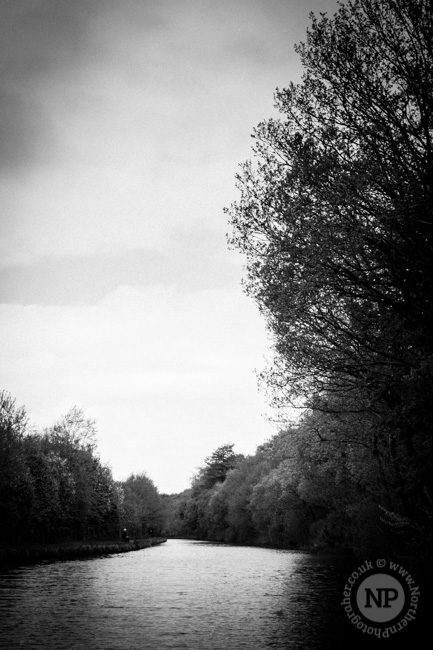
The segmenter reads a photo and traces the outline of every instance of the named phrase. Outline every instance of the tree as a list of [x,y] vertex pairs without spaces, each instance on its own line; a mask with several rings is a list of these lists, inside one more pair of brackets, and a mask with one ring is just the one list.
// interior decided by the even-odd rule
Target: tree
[[198,470],[191,483],[191,488],[185,491],[180,495],[170,495],[171,506],[172,510],[169,521],[169,534],[180,534],[201,539],[215,539],[222,540],[226,538],[226,530],[228,526],[226,519],[228,504],[224,487],[226,478],[243,460],[244,456],[233,451],[234,444],[224,444],[216,449],[212,454],[205,458],[205,465]]
[[246,254],[248,266],[247,291],[257,300],[275,337],[278,358],[275,381],[284,375],[283,384],[294,395],[312,392],[349,390],[354,386],[370,386],[383,392],[391,368],[393,376],[399,371],[404,375],[431,351],[431,323],[433,294],[432,213],[433,154],[431,136],[433,121],[432,74],[433,54],[433,24],[431,4],[425,0],[357,0],[340,9],[334,19],[314,20],[307,42],[297,48],[306,70],[302,84],[276,92],[277,106],[286,119],[265,121],[255,130],[257,169],[247,162],[238,178],[242,195],[240,203],[233,206],[230,214],[234,232],[231,242]]
[[119,498],[110,469],[102,465],[96,453],[94,421],[86,419],[81,409],[74,408],[51,427],[39,433],[31,428],[24,408],[16,408],[14,399],[4,391],[0,393],[0,515],[1,519],[0,538],[10,542],[23,539],[29,542],[53,541],[92,537],[100,539],[118,534],[119,520],[118,514]]
[[246,162],[237,178],[242,198],[229,209],[232,228],[231,244],[247,256],[246,292],[256,300],[274,338],[275,358],[272,366],[262,374],[277,406],[301,399],[313,409],[341,413],[363,413],[376,419],[374,447],[394,473],[394,489],[408,518],[423,517],[433,494],[433,422],[430,397],[433,387],[433,238],[432,223],[433,147],[433,12],[430,0],[354,0],[341,7],[334,17],[313,18],[306,42],[296,47],[305,69],[302,83],[275,92],[276,105],[284,118],[262,122],[254,132],[256,164]]
[[163,503],[165,514],[165,526],[163,534],[175,537],[189,536],[188,523],[186,513],[188,505],[190,489],[186,489],[182,493],[168,494],[162,494],[161,497]]
[[122,497],[122,525],[126,527],[129,533],[137,537],[147,537],[149,528],[151,528],[158,532],[164,527],[164,516],[165,510],[160,496],[152,480],[147,477],[144,473],[139,474],[131,474],[121,485]]
[[28,473],[23,447],[23,440],[28,431],[28,418],[24,407],[16,407],[16,400],[6,391],[0,391],[0,523],[0,538],[5,538],[17,536],[21,534],[28,507],[29,497],[31,493],[31,484]]
[[[100,526],[105,517],[100,515],[105,501],[105,489],[102,489],[102,503],[100,499],[102,484],[112,493],[113,499],[111,506],[115,509],[114,483],[110,471],[103,468],[96,454],[96,428],[94,420],[85,417],[83,409],[74,407],[52,426],[44,430],[40,440],[41,447],[45,455],[44,463],[50,465],[57,475],[55,480],[59,485],[58,491],[60,500],[58,507],[62,513],[62,523],[56,534],[79,539],[96,536],[107,533],[106,526]],[[51,520],[51,534],[55,535],[55,521]],[[39,491],[46,500],[46,488],[41,487]],[[35,476],[36,480],[41,484],[42,477]]]
[[44,436],[33,434],[25,439],[24,449],[28,474],[30,479],[31,489],[29,493],[28,505],[23,523],[26,540],[49,541],[70,537],[72,529],[75,533],[75,521],[71,523],[71,505],[74,501],[76,484],[73,474],[66,459],[48,445]]
[[64,450],[68,448],[74,449],[79,447],[92,452],[96,451],[96,434],[97,434],[95,421],[85,416],[83,409],[74,406],[61,418],[51,427],[47,431],[52,443],[56,444]]
[[196,479],[196,483],[202,488],[207,489],[213,487],[216,483],[224,481],[229,470],[234,468],[241,459],[242,455],[238,455],[233,451],[234,443],[230,444],[225,444],[216,449],[211,455],[205,458],[205,467],[200,470]]
[[229,472],[223,485],[222,493],[227,503],[227,513],[225,518],[227,525],[225,541],[241,543],[261,541],[260,527],[256,530],[252,519],[251,498],[255,486],[268,471],[272,465],[269,461],[268,455],[258,449],[255,455],[244,458],[234,470]]

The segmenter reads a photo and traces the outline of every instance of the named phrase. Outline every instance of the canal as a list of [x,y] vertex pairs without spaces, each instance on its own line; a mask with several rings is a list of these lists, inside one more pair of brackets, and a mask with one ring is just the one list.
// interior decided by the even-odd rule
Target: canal
[[415,631],[404,630],[395,641],[368,637],[351,625],[341,605],[343,586],[356,565],[351,558],[332,555],[316,555],[303,552],[228,545],[186,540],[170,540],[164,544],[144,550],[107,557],[71,561],[49,562],[0,570],[0,647],[12,650],[16,648],[66,650],[159,650],[169,649],[214,650],[309,649],[359,647],[400,647]]

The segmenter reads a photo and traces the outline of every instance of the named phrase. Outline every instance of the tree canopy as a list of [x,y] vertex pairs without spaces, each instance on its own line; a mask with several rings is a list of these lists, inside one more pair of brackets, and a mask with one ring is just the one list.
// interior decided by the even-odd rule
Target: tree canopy
[[237,178],[241,199],[228,210],[232,231],[229,242],[246,256],[245,290],[256,300],[273,336],[275,355],[272,365],[261,374],[277,407],[300,399],[312,409],[341,414],[364,414],[365,428],[372,433],[368,441],[372,452],[380,454],[407,513],[421,512],[432,503],[433,437],[430,397],[433,386],[433,242],[432,219],[433,151],[433,9],[430,0],[352,0],[341,6],[335,16],[314,17],[305,42],[296,47],[305,71],[301,82],[276,91],[275,102],[282,117],[263,121],[253,132],[255,160],[244,163]]
[[125,482],[115,482],[110,469],[100,461],[97,451],[95,422],[87,418],[82,409],[74,407],[53,425],[39,432],[31,425],[24,407],[18,408],[12,396],[7,391],[0,391],[0,543],[65,541],[69,540],[117,538],[125,525],[135,537],[147,536],[149,527],[158,534],[164,523],[164,512],[158,492],[152,481],[145,474],[131,475]]
[[296,47],[306,71],[301,84],[276,91],[276,105],[284,118],[266,120],[254,130],[256,165],[246,162],[238,179],[242,200],[231,207],[232,242],[247,258],[246,290],[257,300],[274,335],[277,358],[268,380],[284,392],[284,398],[365,388],[380,396],[393,391],[393,384],[424,364],[432,351],[433,257],[432,253],[433,113],[433,22],[431,4],[425,0],[357,0],[342,7],[334,18],[314,18],[305,43]]

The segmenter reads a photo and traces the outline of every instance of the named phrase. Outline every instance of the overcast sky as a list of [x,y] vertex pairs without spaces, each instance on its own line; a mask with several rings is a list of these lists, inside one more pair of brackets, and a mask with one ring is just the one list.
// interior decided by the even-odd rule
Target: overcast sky
[[39,428],[52,424],[76,404],[97,422],[100,458],[111,467],[116,480],[144,470],[162,492],[183,491],[203,459],[225,442],[233,442],[238,453],[253,453],[257,445],[277,431],[264,416],[269,410],[258,389],[254,369],[261,370],[270,354],[264,324],[254,303],[241,292],[242,256],[226,248],[227,218],[222,209],[238,198],[234,177],[240,163],[251,156],[251,131],[262,120],[273,115],[274,89],[299,80],[302,70],[293,45],[304,39],[310,12],[336,11],[337,0],[0,0],[0,190],[1,194],[0,283],[1,389],[9,390]]

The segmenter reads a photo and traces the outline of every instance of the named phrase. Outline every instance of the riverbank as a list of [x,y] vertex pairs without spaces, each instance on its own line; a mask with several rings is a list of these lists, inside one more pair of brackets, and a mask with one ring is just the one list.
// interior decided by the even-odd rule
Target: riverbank
[[13,547],[0,547],[0,566],[7,566],[34,563],[46,560],[64,560],[123,553],[139,550],[160,544],[166,542],[166,538],[159,537],[134,540],[127,542],[115,540],[107,541],[82,541],[66,542],[54,544],[35,545],[27,544],[18,544]]

